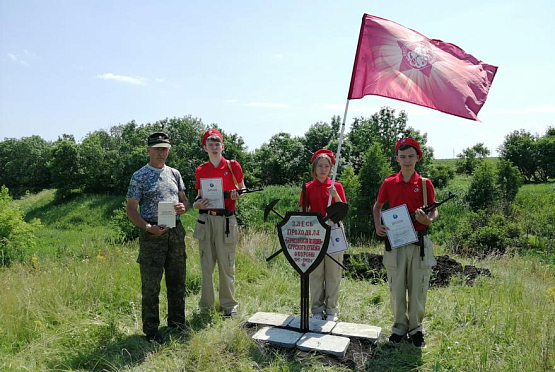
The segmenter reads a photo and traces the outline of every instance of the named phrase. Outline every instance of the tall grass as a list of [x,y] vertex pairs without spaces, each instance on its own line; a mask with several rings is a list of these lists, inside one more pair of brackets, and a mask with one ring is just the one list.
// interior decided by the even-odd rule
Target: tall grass
[[[240,303],[241,319],[225,320],[216,313],[201,313],[198,308],[200,280],[199,248],[190,233],[187,237],[187,283],[186,315],[188,327],[186,334],[170,334],[170,342],[162,346],[148,344],[142,337],[140,317],[140,283],[138,266],[136,262],[137,242],[117,246],[99,238],[89,239],[86,248],[71,244],[57,256],[45,249],[35,253],[35,259],[0,270],[0,371],[61,370],[114,371],[118,370],[159,371],[346,371],[355,368],[372,371],[420,370],[427,371],[553,371],[555,364],[555,332],[551,329],[555,319],[555,268],[534,257],[505,257],[474,261],[456,258],[463,263],[489,268],[493,276],[480,278],[473,287],[466,286],[463,280],[456,280],[448,287],[428,291],[427,317],[424,322],[429,348],[417,352],[407,344],[391,348],[383,338],[375,347],[363,344],[357,351],[356,362],[343,363],[323,356],[264,347],[251,340],[252,330],[242,326],[242,320],[257,311],[299,314],[299,277],[281,254],[267,264],[265,259],[280,247],[274,232],[243,230],[238,247],[236,269],[236,295]],[[339,301],[341,320],[381,326],[386,337],[392,322],[387,283],[374,284],[345,277],[342,282]],[[81,223],[74,233],[77,241],[85,241],[89,232]],[[352,252],[381,252],[381,246],[356,246]],[[163,285],[160,304],[162,318],[166,313],[165,289]],[[61,206],[51,205],[48,212],[55,215]],[[45,229],[51,229],[53,221],[46,224]],[[84,254],[71,253],[81,248]]]

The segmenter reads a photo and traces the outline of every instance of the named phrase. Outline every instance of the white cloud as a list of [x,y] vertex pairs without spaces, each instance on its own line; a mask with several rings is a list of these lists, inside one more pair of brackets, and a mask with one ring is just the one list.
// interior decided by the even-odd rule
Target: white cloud
[[231,98],[229,99],[225,99],[224,102],[227,103],[237,103],[238,101],[239,100],[235,98]]
[[274,58],[279,59],[283,59],[283,55],[279,53],[275,53],[277,54],[274,54]]
[[167,80],[164,78],[155,78],[155,81],[159,83],[163,83]]
[[281,103],[246,103],[248,104],[244,104],[244,106],[251,107],[273,108],[288,108],[291,106]]
[[134,77],[128,76],[118,75],[110,73],[104,73],[96,76],[96,78],[100,79],[109,80],[114,80],[125,83],[136,85],[147,85],[147,79],[143,77],[138,76]]
[[17,55],[12,53],[7,53],[7,56],[14,62],[19,63],[26,66],[29,66],[29,63],[26,61],[22,59]]

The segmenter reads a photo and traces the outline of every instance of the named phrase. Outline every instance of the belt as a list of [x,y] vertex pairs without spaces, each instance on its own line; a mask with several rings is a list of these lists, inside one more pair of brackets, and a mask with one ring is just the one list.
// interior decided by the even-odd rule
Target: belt
[[199,214],[208,214],[214,216],[231,216],[235,215],[235,211],[231,212],[225,211],[217,211],[205,210],[201,210],[200,209]]

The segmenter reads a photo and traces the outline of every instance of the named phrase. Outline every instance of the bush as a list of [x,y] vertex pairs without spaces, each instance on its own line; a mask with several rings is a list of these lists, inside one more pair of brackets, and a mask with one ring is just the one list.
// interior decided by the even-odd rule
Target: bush
[[447,164],[436,164],[431,167],[430,172],[430,178],[435,188],[445,188],[450,180],[454,179],[455,173],[455,169],[451,166]]
[[20,210],[12,205],[12,199],[9,194],[7,187],[2,186],[0,193],[0,267],[5,266],[9,266],[14,262],[22,262],[26,253],[35,247],[37,242],[34,233],[37,226],[41,224],[37,219],[30,223],[26,223]]
[[126,212],[126,206],[127,202],[124,201],[121,207],[115,210],[114,211],[110,221],[111,226],[115,229],[116,241],[121,242],[119,243],[135,240],[139,235],[139,230],[128,218]]
[[483,210],[468,213],[459,223],[455,231],[448,244],[451,251],[458,254],[472,256],[476,256],[482,258],[491,254],[504,254],[509,248],[522,248],[526,247],[526,243],[521,237],[522,230],[517,223],[511,221],[501,214],[491,214]]
[[488,209],[490,210],[494,206],[497,195],[495,184],[495,172],[492,166],[486,162],[482,162],[480,166],[478,167],[470,184],[468,192],[466,196],[466,201],[472,210]]

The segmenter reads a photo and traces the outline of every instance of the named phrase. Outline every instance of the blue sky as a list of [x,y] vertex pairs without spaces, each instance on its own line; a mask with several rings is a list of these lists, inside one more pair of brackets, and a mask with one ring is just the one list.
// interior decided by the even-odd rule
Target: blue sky
[[18,138],[35,134],[52,141],[64,133],[73,134],[79,141],[90,132],[135,120],[139,124],[188,115],[201,118],[205,124],[216,123],[225,130],[242,136],[249,150],[253,150],[281,131],[301,136],[313,123],[330,120],[332,115],[343,116],[362,15],[366,13],[392,20],[427,36],[455,44],[481,60],[499,67],[487,101],[478,116],[483,122],[476,122],[393,100],[372,96],[350,101],[347,119],[347,131],[354,116],[369,116],[385,105],[408,112],[410,126],[428,133],[428,144],[434,148],[436,158],[448,158],[481,141],[494,153],[508,132],[523,128],[542,135],[549,126],[555,126],[555,51],[553,47],[555,7],[551,1],[391,1],[193,1],[16,1],[0,0],[0,138]]

